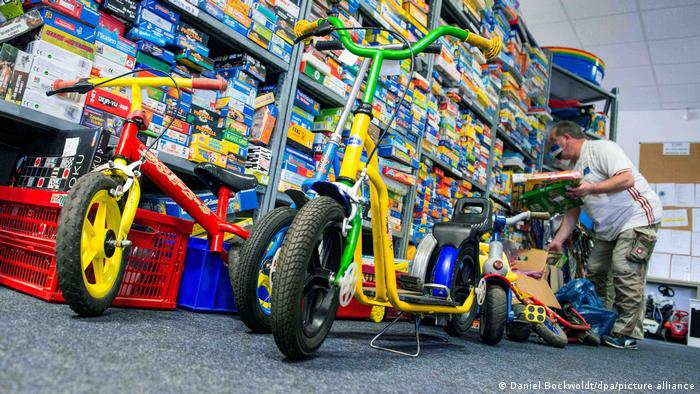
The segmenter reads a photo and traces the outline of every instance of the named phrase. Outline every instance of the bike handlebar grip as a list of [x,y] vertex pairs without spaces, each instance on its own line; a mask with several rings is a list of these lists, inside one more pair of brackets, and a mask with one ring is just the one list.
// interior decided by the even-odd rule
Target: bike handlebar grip
[[64,80],[58,79],[53,82],[52,87],[54,91],[58,90],[72,87],[81,81],[80,79],[68,80]]
[[535,220],[549,220],[551,217],[550,213],[546,212],[531,212],[530,217]]
[[476,47],[480,49],[486,58],[487,60],[496,57],[499,53],[502,46],[502,42],[499,36],[495,36],[491,39],[485,38],[473,33],[470,33],[466,40],[467,43]]
[[440,54],[442,50],[442,44],[437,43],[433,43],[426,47],[426,49],[422,52],[425,53],[436,54]]
[[226,91],[227,87],[227,81],[221,78],[214,79],[208,78],[192,78],[192,86],[194,89],[211,90],[217,90],[222,92]]
[[311,33],[322,23],[323,19],[318,19],[312,22],[305,20],[300,20],[295,23],[294,28],[294,35],[298,38],[302,37]]
[[317,41],[314,45],[316,49],[320,51],[325,51],[341,50],[345,49],[341,41],[337,40],[330,40],[328,41]]

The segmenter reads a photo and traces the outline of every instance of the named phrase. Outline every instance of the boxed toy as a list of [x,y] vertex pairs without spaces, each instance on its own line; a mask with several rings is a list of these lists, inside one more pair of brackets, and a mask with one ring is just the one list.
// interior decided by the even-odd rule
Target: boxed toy
[[204,149],[198,146],[192,146],[190,149],[190,154],[188,159],[191,161],[200,163],[207,162],[211,163],[220,167],[225,168],[227,164],[227,156],[223,154]]
[[34,55],[18,50],[9,85],[5,96],[5,100],[20,104],[25,90],[26,90],[29,75],[33,61]]
[[186,36],[193,40],[202,44],[206,47],[209,41],[209,35],[200,30],[193,27],[185,22],[181,21],[177,25],[177,32]]
[[177,62],[181,63],[193,69],[198,71],[209,70],[213,70],[214,66],[213,60],[203,55],[198,52],[191,49],[186,49],[175,56]]
[[17,37],[37,28],[43,24],[43,19],[40,13],[36,10],[32,10],[13,19],[6,21],[0,23],[0,42],[5,42]]
[[176,27],[179,21],[179,14],[173,11],[153,0],[143,0],[139,5],[136,18],[135,25],[140,27],[147,24],[151,24],[168,33],[175,33]]
[[10,87],[13,72],[18,53],[18,49],[9,44],[5,43],[0,50],[0,98],[4,98]]
[[[180,158],[187,159],[190,157],[190,147],[186,146],[170,141],[159,139],[154,147],[155,150],[159,152],[163,152]],[[153,139],[149,138],[147,141],[148,147],[153,143]]]
[[273,132],[278,114],[278,110],[275,105],[271,104],[257,110],[255,112],[253,124],[251,127],[251,131],[250,142],[267,145]]
[[24,7],[27,8],[43,5],[51,8],[65,15],[76,19],[92,27],[97,26],[99,21],[99,13],[96,8],[92,8],[84,5],[81,1],[75,0],[24,0]]
[[544,211],[552,213],[560,213],[568,209],[581,206],[583,202],[578,198],[571,198],[566,195],[568,187],[577,185],[583,178],[581,171],[572,171],[550,172],[531,174],[513,174],[513,201],[524,206],[533,211]]
[[109,92],[103,89],[97,88],[86,94],[86,105],[93,107],[118,116],[124,118],[128,117],[131,105],[130,101],[125,98]]
[[25,107],[37,110],[46,114],[50,115],[76,123],[80,122],[83,109],[83,105],[70,100],[58,97],[47,97],[44,92],[38,92],[28,89],[26,89],[22,97],[21,105]]
[[77,21],[64,16],[49,8],[44,8],[42,7],[38,9],[43,18],[45,24],[56,28],[88,42],[91,43],[95,41],[95,29]]
[[57,29],[51,26],[46,25],[41,28],[40,39],[62,48],[90,60],[94,60],[94,45],[65,32]]
[[124,122],[124,118],[90,107],[84,107],[81,124],[93,128],[102,128],[112,135],[119,136],[121,133]]
[[120,36],[124,35],[126,31],[125,23],[114,17],[104,12],[100,11],[100,17],[98,27],[109,31],[114,33]]
[[0,6],[0,17],[4,17],[4,20],[10,20],[15,18],[23,14],[22,0],[4,0]]
[[128,0],[102,0],[102,8],[106,11],[116,16],[129,22],[135,22],[136,16],[138,5],[138,1]]
[[239,68],[253,76],[262,82],[264,82],[266,77],[266,68],[260,61],[245,53],[240,53],[238,54],[233,54],[220,57],[214,59],[216,68]]
[[310,131],[298,125],[293,125],[289,126],[288,133],[288,139],[291,144],[303,152],[307,154],[313,154],[313,148],[314,134]]
[[20,187],[41,188],[56,190],[67,191],[71,189],[79,178],[97,166],[105,162],[107,158],[107,146],[109,139],[109,134],[99,129],[89,132],[82,130],[74,130],[68,131],[58,130],[43,138],[37,140],[25,148],[28,155],[21,158],[16,166],[17,172],[14,178],[14,186]]

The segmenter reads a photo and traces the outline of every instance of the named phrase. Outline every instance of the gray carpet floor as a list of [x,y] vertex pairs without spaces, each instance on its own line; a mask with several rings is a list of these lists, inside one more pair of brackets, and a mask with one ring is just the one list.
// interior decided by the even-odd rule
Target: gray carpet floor
[[[505,340],[495,347],[481,344],[476,334],[442,343],[443,331],[432,327],[423,327],[423,349],[419,358],[413,359],[371,349],[367,344],[382,326],[367,322],[338,321],[316,357],[303,362],[290,363],[279,353],[271,336],[250,334],[237,318],[230,315],[202,314],[185,311],[155,311],[112,308],[103,318],[79,319],[64,305],[51,304],[0,286],[0,393],[155,392],[256,392],[434,392],[502,392],[499,383],[511,384],[540,383],[540,387],[525,387],[517,392],[542,392],[547,382],[579,384],[583,382],[658,384],[665,382],[691,383],[700,389],[700,349],[651,340],[642,342],[638,351],[627,351],[571,345],[564,349],[550,348],[532,337],[528,343],[516,343]],[[392,343],[410,351],[412,324],[402,322],[391,337]]]

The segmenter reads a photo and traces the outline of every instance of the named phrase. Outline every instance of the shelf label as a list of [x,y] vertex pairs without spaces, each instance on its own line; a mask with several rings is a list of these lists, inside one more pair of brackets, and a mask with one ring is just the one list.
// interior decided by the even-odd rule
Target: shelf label
[[675,156],[677,155],[682,156],[686,156],[690,155],[690,142],[672,142],[668,143],[663,143],[663,155],[666,156],[671,156],[671,155]]
[[199,12],[199,8],[185,0],[170,0],[170,4],[171,3],[177,6],[194,16],[198,16]]

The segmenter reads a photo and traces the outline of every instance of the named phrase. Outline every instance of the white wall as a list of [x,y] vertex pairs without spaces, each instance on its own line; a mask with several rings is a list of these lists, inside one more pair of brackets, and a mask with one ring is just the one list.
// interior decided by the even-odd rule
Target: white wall
[[[619,120],[617,130],[617,142],[630,158],[633,164],[639,167],[639,142],[657,143],[662,142],[700,142],[700,110],[691,110],[687,112],[683,110],[665,110],[661,111],[619,111]],[[683,120],[687,114],[689,120]]]

